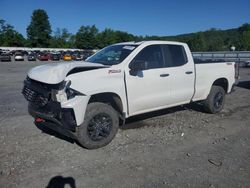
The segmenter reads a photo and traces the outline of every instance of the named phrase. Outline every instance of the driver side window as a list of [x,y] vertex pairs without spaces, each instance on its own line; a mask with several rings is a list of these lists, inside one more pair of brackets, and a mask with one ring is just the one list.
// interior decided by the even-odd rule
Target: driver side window
[[163,68],[164,66],[164,62],[161,47],[160,45],[150,45],[141,50],[136,56],[131,63],[142,62],[146,62],[146,66],[145,69],[150,69]]

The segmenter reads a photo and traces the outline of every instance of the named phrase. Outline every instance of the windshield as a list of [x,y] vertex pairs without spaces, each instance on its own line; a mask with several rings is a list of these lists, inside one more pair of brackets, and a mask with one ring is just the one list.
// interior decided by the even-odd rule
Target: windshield
[[113,65],[121,63],[138,45],[111,45],[113,46],[109,46],[101,50],[86,60],[88,62],[95,63],[99,63],[105,65]]

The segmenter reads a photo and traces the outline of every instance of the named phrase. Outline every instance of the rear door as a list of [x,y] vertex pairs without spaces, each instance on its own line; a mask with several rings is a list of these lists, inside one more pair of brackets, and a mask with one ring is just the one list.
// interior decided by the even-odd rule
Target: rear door
[[175,105],[189,103],[194,93],[195,75],[194,64],[192,60],[192,57],[188,57],[186,53],[187,48],[186,50],[183,45],[178,45],[166,44],[168,45],[163,45],[164,57],[165,62],[167,67],[167,71],[169,75],[170,88],[171,92],[170,97],[171,95],[171,105]]

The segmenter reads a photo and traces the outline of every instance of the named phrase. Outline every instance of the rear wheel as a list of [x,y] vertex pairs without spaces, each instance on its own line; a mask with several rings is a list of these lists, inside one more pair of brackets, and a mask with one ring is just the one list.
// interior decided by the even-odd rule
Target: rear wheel
[[208,96],[204,103],[204,108],[206,112],[214,114],[219,112],[223,109],[225,101],[225,90],[220,86],[212,86],[212,87]]
[[84,147],[90,149],[94,149],[102,147],[110,143],[115,136],[118,130],[119,126],[119,118],[117,112],[110,105],[98,102],[94,102],[96,103],[90,103],[87,107],[85,118],[84,122],[77,129],[77,137],[80,144]]

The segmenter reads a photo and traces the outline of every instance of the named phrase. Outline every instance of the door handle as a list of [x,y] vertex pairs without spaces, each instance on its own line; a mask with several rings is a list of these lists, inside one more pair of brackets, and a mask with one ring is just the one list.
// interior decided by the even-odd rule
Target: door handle
[[168,77],[170,75],[168,74],[160,74],[160,77]]
[[192,74],[194,72],[192,71],[187,71],[184,73],[188,74]]

